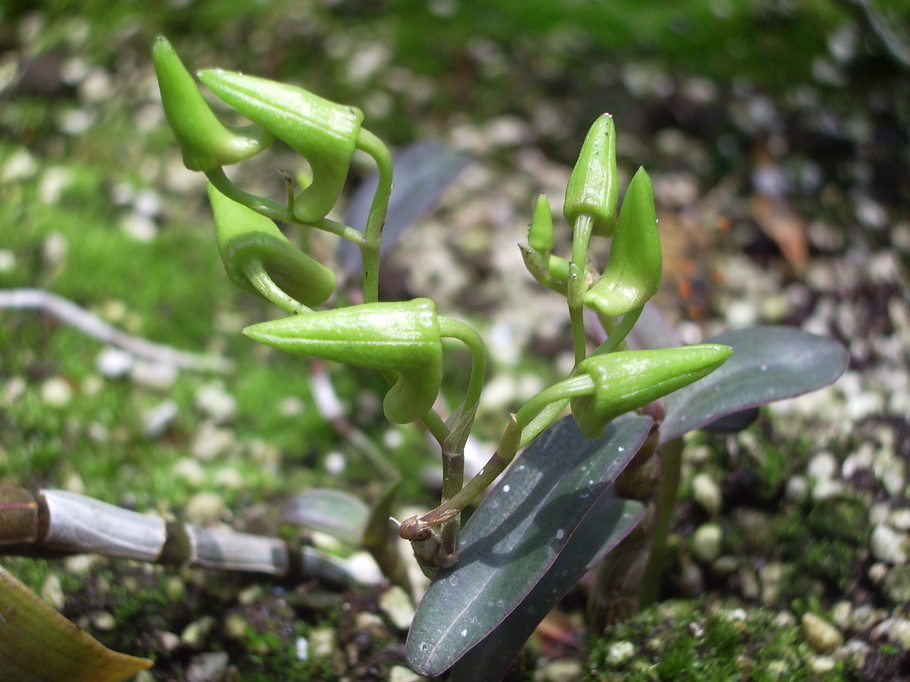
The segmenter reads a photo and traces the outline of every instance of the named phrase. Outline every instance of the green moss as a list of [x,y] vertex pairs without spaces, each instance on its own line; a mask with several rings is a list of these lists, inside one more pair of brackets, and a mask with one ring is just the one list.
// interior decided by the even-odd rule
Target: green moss
[[[607,636],[592,641],[587,666],[588,678],[592,680],[626,680],[634,682],[681,680],[722,682],[744,679],[766,682],[816,680],[808,664],[811,653],[802,640],[799,626],[781,627],[772,622],[773,614],[759,609],[744,609],[736,616],[726,607],[702,600],[695,602],[665,602],[653,606],[614,628]],[[636,647],[634,655],[618,663],[611,661],[610,652],[615,642],[630,642]],[[825,679],[842,680],[849,673],[842,670]]]

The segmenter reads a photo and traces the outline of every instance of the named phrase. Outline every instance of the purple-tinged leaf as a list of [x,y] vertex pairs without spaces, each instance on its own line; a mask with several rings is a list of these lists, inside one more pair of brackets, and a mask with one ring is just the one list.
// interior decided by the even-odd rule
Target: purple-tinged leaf
[[687,432],[703,427],[724,416],[764,404],[814,391],[835,381],[846,369],[849,355],[837,341],[793,328],[768,326],[722,332],[708,341],[733,347],[733,355],[726,363],[703,379],[666,396],[666,416],[661,428],[661,441],[665,442],[680,437]]
[[[439,675],[485,638],[516,609],[545,577],[591,510],[641,446],[651,427],[651,419],[627,414],[613,421],[599,441],[585,440],[571,417],[565,418],[543,433],[518,459],[467,522],[461,536],[462,548],[458,565],[439,572],[420,604],[408,637],[407,652],[411,667],[423,675]],[[544,582],[544,589],[559,592],[564,587],[558,573],[567,568],[559,567],[551,583]],[[628,532],[624,523],[616,523],[620,539]]]
[[[394,158],[394,182],[383,232],[382,253],[392,246],[406,229],[415,223],[438,202],[445,189],[449,187],[470,161],[467,157],[448,149],[437,141],[426,141],[411,145]],[[346,223],[359,230],[364,230],[378,180],[375,174],[360,185],[351,198],[346,217]],[[356,273],[360,267],[360,249],[352,242],[342,239],[339,244],[339,263],[348,275]]]
[[619,544],[639,523],[644,513],[644,507],[637,501],[618,499],[612,485],[598,500],[579,525],[558,557],[544,576],[513,612],[487,637],[465,654],[452,669],[451,682],[477,680],[478,671],[482,671],[484,679],[494,680],[503,678],[517,654],[540,622],[564,595],[605,555]]
[[363,540],[364,532],[370,517],[370,511],[366,504],[358,498],[344,491],[327,489],[313,489],[300,494],[289,500],[283,509],[279,521],[283,523],[296,525],[327,534],[355,547],[359,547]]

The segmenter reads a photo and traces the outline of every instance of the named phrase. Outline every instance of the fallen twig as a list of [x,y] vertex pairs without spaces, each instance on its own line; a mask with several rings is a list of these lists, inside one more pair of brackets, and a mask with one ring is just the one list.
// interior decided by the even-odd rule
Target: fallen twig
[[135,355],[149,360],[174,366],[183,369],[199,371],[231,372],[234,364],[228,359],[213,355],[191,353],[129,335],[107,323],[96,315],[86,310],[69,300],[46,290],[30,288],[0,290],[0,308],[39,310],[55,317],[59,320],[102,342],[119,347]]

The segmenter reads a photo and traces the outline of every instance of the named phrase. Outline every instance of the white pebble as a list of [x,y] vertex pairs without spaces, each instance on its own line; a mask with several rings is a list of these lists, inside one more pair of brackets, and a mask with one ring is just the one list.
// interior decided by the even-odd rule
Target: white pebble
[[873,555],[878,560],[891,564],[899,564],[908,561],[907,547],[908,543],[908,536],[898,532],[886,524],[879,524],[873,530],[870,540],[870,548]]
[[693,498],[700,506],[713,516],[717,514],[720,510],[722,502],[722,494],[719,486],[710,474],[703,472],[696,475],[692,480]]
[[212,382],[201,387],[196,391],[195,402],[196,407],[204,413],[218,422],[223,423],[233,420],[236,415],[237,407],[235,398],[229,394],[220,382]]
[[96,370],[104,377],[108,379],[119,379],[125,377],[130,371],[134,363],[134,359],[133,355],[124,350],[114,347],[108,346],[103,349],[96,358],[95,363]]
[[69,383],[61,377],[51,377],[44,381],[40,391],[42,402],[47,405],[55,407],[61,407],[69,403],[72,398],[72,389]]
[[130,380],[138,386],[155,390],[166,391],[172,388],[179,373],[175,365],[143,360],[136,360],[130,371]]
[[164,435],[176,420],[179,414],[179,409],[177,403],[172,400],[167,400],[149,409],[143,415],[144,432],[147,439],[157,439]]

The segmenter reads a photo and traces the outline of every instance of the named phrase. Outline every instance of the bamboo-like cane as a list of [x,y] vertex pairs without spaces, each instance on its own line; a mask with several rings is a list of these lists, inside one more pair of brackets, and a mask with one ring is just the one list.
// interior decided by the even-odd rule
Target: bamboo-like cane
[[34,495],[23,489],[0,487],[0,553],[50,557],[70,554],[89,553],[168,565],[186,565],[263,574],[286,580],[316,579],[339,585],[374,585],[381,581],[377,575],[368,575],[338,558],[311,547],[294,549],[281,539],[166,521],[160,517],[138,513],[82,495],[62,490],[42,490]]

